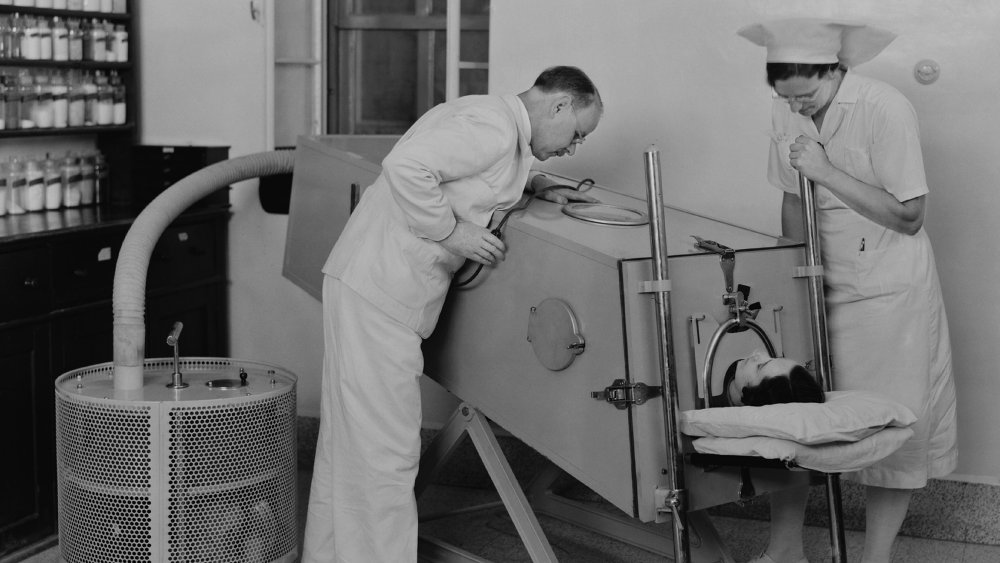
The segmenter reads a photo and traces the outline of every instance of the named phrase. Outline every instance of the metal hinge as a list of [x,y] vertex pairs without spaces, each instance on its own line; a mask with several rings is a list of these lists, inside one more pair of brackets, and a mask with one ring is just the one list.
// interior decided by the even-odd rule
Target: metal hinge
[[603,400],[614,405],[617,409],[625,409],[631,404],[640,405],[650,398],[660,396],[662,392],[662,386],[650,386],[640,382],[632,384],[623,379],[615,379],[611,386],[607,387],[602,391],[596,391],[591,393],[592,398],[599,400]]

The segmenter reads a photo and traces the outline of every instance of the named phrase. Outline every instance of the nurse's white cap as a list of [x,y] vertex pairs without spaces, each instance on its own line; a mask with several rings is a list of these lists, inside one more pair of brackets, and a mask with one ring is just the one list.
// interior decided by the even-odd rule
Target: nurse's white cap
[[780,20],[750,25],[739,29],[737,34],[767,49],[767,62],[826,64],[839,62],[848,67],[853,67],[868,61],[878,55],[897,36],[891,32],[863,24],[810,18]]

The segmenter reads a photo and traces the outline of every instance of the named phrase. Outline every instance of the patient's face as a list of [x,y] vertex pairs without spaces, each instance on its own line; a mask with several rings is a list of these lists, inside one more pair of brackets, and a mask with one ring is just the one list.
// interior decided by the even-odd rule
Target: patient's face
[[738,390],[748,386],[752,387],[757,385],[763,380],[771,377],[782,376],[788,376],[792,368],[798,363],[788,358],[771,358],[766,351],[757,349],[748,358],[738,361],[735,374],[734,387]]

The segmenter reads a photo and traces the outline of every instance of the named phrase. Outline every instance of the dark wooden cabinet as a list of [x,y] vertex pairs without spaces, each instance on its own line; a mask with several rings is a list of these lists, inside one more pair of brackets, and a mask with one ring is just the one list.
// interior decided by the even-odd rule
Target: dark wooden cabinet
[[[132,219],[127,216],[108,221],[96,220],[92,223],[24,236],[11,236],[11,221],[25,218],[0,218],[0,421],[4,430],[0,446],[0,561],[56,534],[57,516],[54,414],[54,382],[57,377],[76,368],[113,361],[112,288],[118,253]],[[165,341],[175,321],[184,322],[179,352],[184,356],[228,356],[228,324],[227,235],[230,212],[227,206],[183,214],[163,233],[154,249],[147,278],[145,355],[149,358],[173,356]]]
[[4,431],[2,440],[3,460],[0,464],[0,559],[7,552],[41,539],[54,532],[55,511],[54,398],[48,351],[48,327],[43,323],[28,323],[12,328],[0,328],[0,422]]

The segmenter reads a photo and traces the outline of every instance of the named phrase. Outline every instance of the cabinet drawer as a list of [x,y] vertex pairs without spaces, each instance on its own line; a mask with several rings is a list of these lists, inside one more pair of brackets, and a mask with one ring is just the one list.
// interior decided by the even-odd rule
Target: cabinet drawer
[[0,322],[48,313],[50,280],[47,269],[48,262],[47,253],[44,247],[6,252],[0,252]]
[[225,265],[220,263],[215,230],[210,222],[201,224],[177,225],[169,227],[160,238],[151,257],[147,284],[149,288],[160,288],[201,281],[225,270]]
[[90,233],[76,237],[72,241],[53,245],[52,251],[53,293],[54,306],[58,309],[103,300],[111,299],[116,265],[125,232],[117,229],[112,232]]

